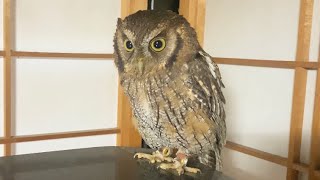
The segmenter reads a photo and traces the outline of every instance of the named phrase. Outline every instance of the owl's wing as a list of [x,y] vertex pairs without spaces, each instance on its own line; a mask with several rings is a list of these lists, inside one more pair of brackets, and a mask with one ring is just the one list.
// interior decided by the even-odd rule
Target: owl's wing
[[200,51],[199,53],[206,62],[209,68],[211,74],[213,78],[213,82],[218,92],[220,98],[223,103],[225,103],[225,99],[221,90],[221,89],[225,87],[222,81],[221,75],[218,67],[216,63],[212,60],[213,58],[208,54],[204,51]]
[[222,90],[224,87],[219,69],[216,63],[212,61],[212,59],[205,51],[200,51],[193,61],[189,63],[190,67],[189,70],[191,82],[190,81],[189,87],[197,96],[198,101],[202,104],[202,109],[206,111],[207,116],[215,122],[219,127],[217,130],[217,138],[218,143],[224,144],[226,137],[225,116],[225,112],[224,108],[225,100]]

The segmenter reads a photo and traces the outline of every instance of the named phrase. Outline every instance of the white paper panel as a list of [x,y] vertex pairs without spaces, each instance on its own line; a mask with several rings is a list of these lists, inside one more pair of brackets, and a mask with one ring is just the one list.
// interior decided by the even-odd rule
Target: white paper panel
[[118,83],[116,70],[112,60],[77,60],[19,59],[16,63],[16,126],[16,134],[21,135],[58,132],[80,130],[116,127],[117,117],[117,91]]
[[15,154],[24,154],[35,153],[53,151],[63,150],[74,149],[92,147],[111,146],[115,146],[116,144],[116,136],[117,135],[113,134],[111,135],[91,136],[85,137],[71,138],[52,140],[40,141],[17,143],[15,147]]
[[234,142],[268,152],[283,156],[287,156],[291,112],[293,87],[293,70],[251,67],[224,65],[220,65],[222,75],[225,86],[224,93],[226,97],[227,131],[227,135],[228,139]]
[[298,27],[299,7],[299,0],[243,0],[239,1],[227,0],[212,0],[207,1],[206,14],[204,46],[206,51],[213,56],[218,57],[247,58],[267,59],[294,60],[295,58],[296,47]]
[[3,109],[4,105],[4,94],[3,90],[4,86],[3,71],[4,70],[3,67],[3,59],[4,58],[0,57],[0,137],[3,136],[4,136],[4,107]]
[[310,60],[313,61],[317,61],[319,57],[319,49],[320,41],[319,43],[320,35],[320,0],[314,0],[313,18],[312,29],[311,39],[310,54]]
[[303,129],[302,139],[301,152],[301,161],[305,163],[308,163],[310,159],[309,160],[310,152],[310,142],[313,116],[314,106],[315,91],[316,81],[316,71],[308,71],[307,87],[306,91],[305,108],[304,116]]
[[47,51],[70,52],[88,52],[111,53],[113,52],[113,35],[115,30],[117,19],[120,15],[120,1],[92,0],[23,0],[16,1],[16,47],[18,50],[29,51]]
[[0,0],[0,50],[3,50],[3,0]]
[[237,180],[268,180],[272,179],[277,180],[282,180],[286,179],[286,168],[282,166],[273,163],[249,156],[245,154],[227,149],[226,148],[223,152],[223,161],[224,165],[223,169],[223,173]]

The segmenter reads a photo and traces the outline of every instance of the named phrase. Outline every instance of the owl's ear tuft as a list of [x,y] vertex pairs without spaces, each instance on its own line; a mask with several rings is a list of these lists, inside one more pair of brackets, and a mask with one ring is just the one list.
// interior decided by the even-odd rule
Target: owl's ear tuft
[[118,28],[122,27],[122,24],[123,22],[121,18],[118,18],[117,21],[117,26]]

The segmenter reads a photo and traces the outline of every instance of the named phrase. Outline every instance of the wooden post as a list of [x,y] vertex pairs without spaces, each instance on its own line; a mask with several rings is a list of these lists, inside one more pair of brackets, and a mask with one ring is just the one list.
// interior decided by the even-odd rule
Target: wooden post
[[[316,177],[315,171],[320,169],[320,67],[317,72],[316,87],[314,105],[313,121],[312,126],[311,142],[310,153],[310,157],[309,176],[309,180],[313,180],[320,179],[320,177]],[[319,51],[318,62],[320,62],[320,49]]]
[[[11,138],[11,85],[11,63],[12,65],[11,58],[11,6],[11,0],[4,0],[3,3],[3,23],[4,49],[5,54],[4,57],[4,129],[4,137],[7,138]],[[4,156],[8,156],[12,154],[11,149],[11,143],[6,143],[8,144],[4,144]]]
[[[122,87],[119,84],[118,97],[118,129],[119,127],[121,131],[117,136],[117,145],[120,146],[137,147],[141,147],[141,143],[142,141],[141,137],[133,125],[132,120],[132,114],[129,101],[127,97],[124,94]],[[139,10],[143,10],[147,9],[147,0],[122,0],[121,3],[121,17],[124,18],[129,15]]]
[[194,29],[196,30],[198,38],[200,45],[203,45],[204,36],[205,20],[206,4],[206,0],[180,0],[179,9],[179,13],[185,17],[189,22]]
[[[289,146],[288,159],[287,180],[298,180],[298,171],[292,168],[294,164],[300,161],[301,142],[302,136],[302,131],[304,111],[306,90],[307,76],[307,70],[299,67],[295,69],[294,85],[293,98],[292,111],[291,116],[290,135]],[[297,48],[296,57],[296,61],[309,61],[309,56],[310,42],[312,22],[313,6],[313,0],[301,0],[300,6],[300,10],[298,36]]]

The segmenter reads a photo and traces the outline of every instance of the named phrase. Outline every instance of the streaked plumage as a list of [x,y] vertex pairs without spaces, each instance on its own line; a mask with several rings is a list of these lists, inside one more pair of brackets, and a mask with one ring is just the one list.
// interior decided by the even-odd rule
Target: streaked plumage
[[[217,65],[212,61],[210,56],[202,49],[197,40],[195,31],[183,17],[170,11],[140,11],[125,18],[123,21],[119,19],[114,40],[115,56],[115,63],[118,69],[121,83],[127,96],[129,97],[133,111],[134,117],[134,122],[142,137],[150,147],[156,149],[164,147],[176,148],[184,151],[187,155],[199,157],[200,162],[206,165],[212,166],[216,166],[217,170],[221,168],[221,150],[226,140],[226,131],[224,106],[225,100],[221,90],[224,86],[221,80],[221,76]],[[152,47],[157,39],[158,44],[163,45],[165,39],[165,48],[158,52]]]

